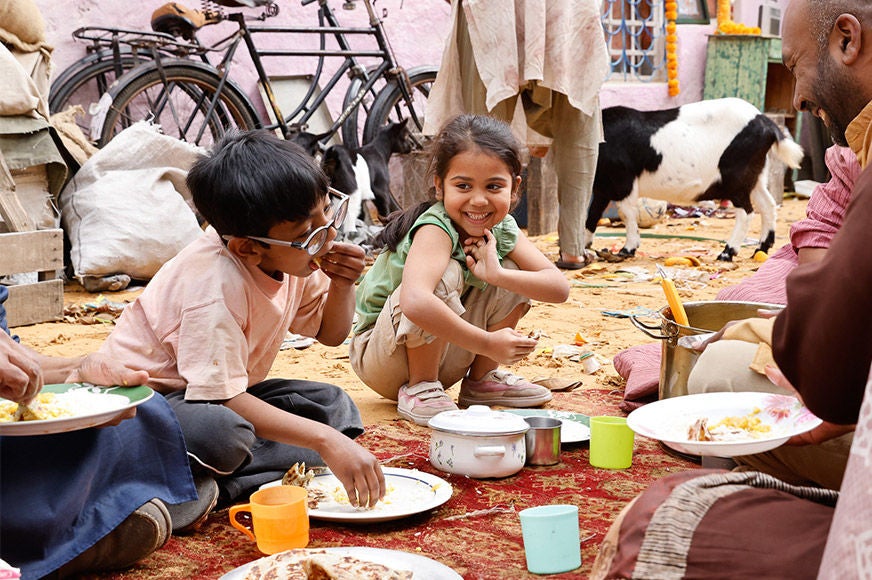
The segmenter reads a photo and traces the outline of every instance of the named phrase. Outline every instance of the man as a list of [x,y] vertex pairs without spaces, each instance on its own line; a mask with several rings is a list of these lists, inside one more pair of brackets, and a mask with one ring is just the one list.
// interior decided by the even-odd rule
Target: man
[[[773,354],[783,375],[795,386],[811,410],[831,425],[857,424],[847,469],[818,578],[870,577],[872,570],[867,539],[872,513],[868,483],[872,474],[872,381],[868,380],[872,358],[872,318],[868,306],[868,290],[872,284],[872,261],[867,253],[872,239],[872,173],[868,169],[872,147],[872,3],[855,0],[794,0],[785,14],[783,52],[784,62],[797,78],[793,101],[797,109],[810,111],[823,119],[838,144],[851,146],[864,170],[855,186],[844,224],[823,262],[798,269],[788,280],[789,307],[776,319],[773,329]],[[819,439],[836,429],[825,424]]]
[[[766,324],[756,321],[758,339],[771,345],[775,364],[766,365],[765,374],[782,388],[795,388],[809,408],[826,422],[805,436],[806,442],[820,443],[856,423],[856,430],[836,509],[824,489],[786,487],[779,481],[759,474],[717,472],[680,474],[659,481],[624,512],[624,520],[613,527],[614,541],[604,543],[593,577],[624,577],[626,569],[641,577],[668,558],[672,570],[694,572],[709,566],[760,577],[872,578],[868,536],[872,512],[872,497],[868,483],[872,473],[872,380],[868,380],[872,357],[872,311],[868,307],[869,289],[872,285],[872,259],[867,255],[872,239],[872,172],[865,170],[859,177],[842,227],[821,262],[799,265],[787,279],[788,303],[783,312]],[[865,168],[872,143],[872,4],[858,1],[793,0],[785,13],[783,28],[783,60],[797,80],[793,101],[798,110],[810,111],[824,120],[836,142],[849,145]],[[684,544],[677,538],[653,547],[647,540],[662,531],[663,516],[675,513],[676,499],[687,487],[708,479],[708,489],[723,490],[709,505],[688,533],[685,519]],[[685,502],[686,513],[691,513],[707,492],[703,490],[693,496],[694,505]],[[730,562],[729,553],[743,555],[741,572]],[[733,537],[724,532],[744,521],[744,532]],[[742,551],[749,541],[758,548]]]
[[[837,144],[850,147],[864,170],[869,160],[872,83],[869,77],[872,66],[872,42],[867,38],[864,45],[863,33],[868,34],[872,9],[866,4],[852,1],[794,0],[785,16],[782,47],[784,63],[796,78],[794,105],[797,110],[809,112],[821,118]],[[732,390],[777,390],[764,376],[748,370],[751,362],[771,360],[768,350],[773,341],[773,322],[778,327],[784,322],[749,320],[725,330],[724,339],[711,344],[701,356],[688,381],[688,392]],[[851,427],[827,422],[812,434],[793,442],[816,445],[801,448],[784,447],[760,456],[750,456],[739,461],[796,484],[813,484],[838,489],[846,466],[853,436]],[[800,359],[820,364],[815,373],[808,367],[801,373],[805,384],[831,384],[841,372],[850,369],[856,374],[846,382],[855,385],[860,374],[864,380],[869,368],[856,369],[855,347],[846,348],[845,337],[854,337],[850,330],[862,317],[844,313],[851,323],[840,330],[841,341],[820,340],[810,347],[815,352],[793,348],[788,352],[782,350],[786,364],[795,365]],[[827,251],[825,262],[840,260],[842,264],[829,279],[838,289],[832,297],[842,306],[848,288],[858,288],[858,257],[864,253]],[[833,315],[819,309],[794,308],[781,321],[808,317],[806,329]],[[863,393],[859,391],[851,408],[856,410]],[[803,337],[792,329],[787,335],[797,341]],[[815,285],[814,297],[821,295],[821,288]],[[857,347],[872,349],[871,343]]]
[[[48,435],[0,437],[0,558],[21,570],[23,578],[64,577],[77,573],[114,570],[128,567],[164,545],[173,526],[165,502],[179,504],[196,499],[181,433],[171,409],[160,396],[139,405],[137,414],[131,411],[116,425]],[[8,295],[6,287],[0,285],[0,396],[18,402],[28,402],[48,383],[88,381],[97,384],[142,384],[149,378],[145,372],[131,370],[103,356],[64,358],[43,356],[22,345],[8,333],[4,303]]]

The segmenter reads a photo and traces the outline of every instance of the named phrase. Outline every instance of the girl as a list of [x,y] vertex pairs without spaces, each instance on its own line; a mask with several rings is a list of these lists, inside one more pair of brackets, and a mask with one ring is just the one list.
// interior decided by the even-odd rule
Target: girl
[[507,124],[485,116],[462,115],[448,122],[433,143],[430,172],[433,176],[432,199],[409,209],[390,221],[376,242],[385,248],[357,289],[357,320],[350,349],[352,367],[364,383],[380,394],[398,402],[398,414],[423,426],[439,412],[458,409],[443,389],[462,379],[458,403],[525,407],[542,405],[551,399],[551,391],[496,367],[518,362],[532,352],[538,341],[515,331],[515,326],[530,307],[530,300],[559,303],[568,299],[569,285],[561,272],[527,239],[509,212],[518,199],[521,167],[519,147]]

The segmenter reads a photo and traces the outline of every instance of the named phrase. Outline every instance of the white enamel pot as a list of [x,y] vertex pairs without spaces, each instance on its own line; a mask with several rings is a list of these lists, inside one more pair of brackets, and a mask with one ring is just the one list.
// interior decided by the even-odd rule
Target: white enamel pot
[[526,459],[525,433],[530,427],[522,417],[513,414],[491,410],[488,406],[474,405],[465,410],[443,412],[430,419],[431,435],[429,457],[431,464],[436,468],[446,472],[477,478],[501,478],[515,474],[524,466]]

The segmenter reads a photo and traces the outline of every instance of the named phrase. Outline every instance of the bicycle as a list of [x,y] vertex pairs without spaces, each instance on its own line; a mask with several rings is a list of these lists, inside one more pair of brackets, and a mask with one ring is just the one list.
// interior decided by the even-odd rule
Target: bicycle
[[[93,122],[100,125],[98,145],[102,146],[121,130],[138,120],[150,118],[163,127],[165,133],[202,145],[211,144],[230,127],[278,129],[284,138],[293,139],[308,128],[308,123],[343,76],[348,75],[352,80],[343,98],[343,109],[329,129],[316,137],[322,147],[338,132],[347,146],[354,148],[371,140],[382,126],[408,117],[412,135],[419,136],[423,122],[423,108],[438,69],[428,66],[416,67],[407,71],[398,65],[380,19],[375,13],[371,0],[363,0],[369,19],[369,27],[342,27],[326,0],[300,0],[303,6],[318,1],[319,27],[249,26],[244,12],[225,13],[219,6],[214,12],[218,16],[206,24],[230,20],[238,26],[234,32],[205,51],[222,53],[217,65],[181,58],[166,59],[156,50],[152,61],[140,64],[121,76],[102,98]],[[289,115],[282,114],[261,57],[317,57],[318,64],[302,100]],[[266,96],[267,105],[276,122],[264,123],[248,97],[230,77],[231,62],[240,42],[244,42]],[[320,40],[318,49],[258,49],[252,37],[259,34],[317,34]],[[226,7],[261,7],[264,11],[255,19],[265,20],[278,14],[276,0],[214,0]],[[342,63],[319,92],[319,85],[327,57],[342,57]],[[351,49],[348,37],[354,35],[368,36],[375,40],[377,49]],[[376,58],[379,62],[369,69],[361,63],[361,58]],[[327,36],[335,38],[339,49],[326,49]],[[359,112],[362,104],[366,113],[361,137]],[[367,98],[372,98],[372,107],[366,110]]]
[[125,72],[146,61],[153,60],[153,50],[159,50],[170,56],[199,54],[202,59],[206,57],[195,40],[181,41],[169,33],[102,27],[82,27],[72,33],[73,38],[91,42],[86,47],[87,54],[66,68],[51,83],[48,103],[51,114],[58,113],[73,105],[81,105],[85,115],[77,123],[86,135],[90,132],[91,108],[109,88],[113,82]]

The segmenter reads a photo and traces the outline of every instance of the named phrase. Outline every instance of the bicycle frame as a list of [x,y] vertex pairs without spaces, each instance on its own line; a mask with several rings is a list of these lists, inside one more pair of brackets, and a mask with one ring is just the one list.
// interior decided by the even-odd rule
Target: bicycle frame
[[[303,6],[318,1],[318,26],[262,26],[249,23],[255,18],[262,21],[279,13],[274,0],[268,0],[259,16],[246,16],[241,10],[229,13],[210,11],[207,26],[227,20],[236,24],[226,37],[209,45],[199,44],[198,56],[210,62],[195,66],[195,59],[180,58],[168,59],[153,47],[151,60],[129,70],[116,81],[95,108],[90,128],[102,145],[131,122],[149,117],[179,133],[179,137],[199,144],[209,133],[208,144],[221,136],[223,128],[267,128],[312,150],[324,149],[335,135],[341,134],[342,142],[353,149],[373,139],[383,126],[407,118],[412,121],[412,131],[420,131],[424,103],[415,96],[420,94],[424,100],[435,77],[435,68],[417,67],[407,71],[398,65],[380,20],[374,13],[371,0],[363,0],[369,16],[368,26],[341,27],[326,0],[301,0]],[[264,65],[269,57],[306,59],[294,61],[311,65],[306,81],[288,115],[282,111]],[[261,85],[269,118],[257,112],[252,99],[234,82],[231,70],[242,41],[254,67],[254,76]],[[336,88],[343,76],[350,76],[350,82],[342,93],[341,113],[325,132],[314,135],[309,126],[323,110],[329,94],[336,96]],[[259,49],[255,35],[278,34],[286,44],[272,47],[279,42],[259,42],[268,49]],[[349,39],[354,35],[370,37],[365,49],[352,49]],[[311,39],[316,34],[320,40],[300,49],[299,36]],[[330,61],[332,73],[324,72],[328,56],[338,60]]]
[[[337,118],[326,134],[333,136],[380,78],[402,77],[380,19],[376,15],[369,0],[364,0],[369,15],[370,27],[342,27],[325,0],[319,0],[319,27],[305,27],[249,26],[242,11],[226,15],[225,19],[236,23],[240,30],[218,44],[228,43],[220,64],[216,68],[222,72],[222,81],[228,77],[232,59],[238,48],[240,41],[244,41],[258,77],[267,96],[268,104],[277,122],[263,125],[268,129],[279,128],[286,139],[306,128],[309,121],[344,76],[358,76],[366,79],[353,98]],[[303,99],[291,113],[283,114],[263,65],[263,57],[318,57],[318,65]],[[256,45],[253,36],[259,34],[316,34],[321,36],[319,49],[259,49]],[[326,57],[343,57],[344,61],[316,97],[315,93],[323,72]],[[347,36],[362,35],[374,37],[378,46],[378,50],[357,50],[350,47]],[[382,60],[373,71],[367,72],[357,59],[363,57],[374,57]],[[340,49],[325,49],[327,35],[333,35]]]

